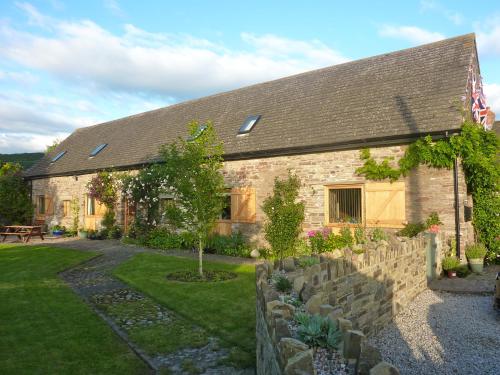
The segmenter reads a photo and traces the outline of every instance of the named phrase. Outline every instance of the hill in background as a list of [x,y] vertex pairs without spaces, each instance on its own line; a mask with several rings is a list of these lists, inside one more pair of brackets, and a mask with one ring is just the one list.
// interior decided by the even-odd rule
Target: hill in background
[[44,156],[44,153],[19,153],[15,154],[0,154],[0,164],[8,162],[15,163],[19,163],[25,170],[29,168]]

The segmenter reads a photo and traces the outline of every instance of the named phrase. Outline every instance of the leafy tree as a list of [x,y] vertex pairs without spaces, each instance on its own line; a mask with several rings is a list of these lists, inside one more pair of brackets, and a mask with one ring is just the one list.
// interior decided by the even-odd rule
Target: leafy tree
[[304,219],[304,215],[305,207],[303,202],[297,202],[300,186],[300,179],[289,172],[287,179],[283,180],[275,179],[273,194],[265,199],[262,208],[267,217],[267,221],[264,228],[265,232],[265,237],[271,246],[273,252],[281,261],[287,256],[293,255],[301,230],[301,226]]
[[33,206],[31,201],[29,188],[23,179],[21,173],[22,168],[19,164],[5,163],[0,167],[0,221],[4,223],[28,223],[32,217],[33,211]]
[[215,226],[216,221],[224,207],[224,180],[221,172],[222,166],[223,146],[210,122],[202,126],[193,121],[189,126],[189,138],[185,140],[180,138],[177,142],[162,146],[160,152],[164,163],[161,166],[165,183],[173,197],[175,203],[166,208],[166,219],[178,227],[191,231],[197,237],[199,256],[199,274],[203,278],[203,250],[209,235]]
[[47,145],[46,147],[45,154],[47,154],[51,152],[57,148],[57,146],[62,142],[58,139],[55,139],[51,145]]

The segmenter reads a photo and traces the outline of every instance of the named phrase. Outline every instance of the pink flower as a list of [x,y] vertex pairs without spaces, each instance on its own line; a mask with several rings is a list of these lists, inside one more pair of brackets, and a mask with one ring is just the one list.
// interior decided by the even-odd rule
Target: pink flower
[[329,236],[331,232],[331,228],[325,227],[322,230],[323,237],[325,237],[325,238]]
[[311,230],[307,232],[307,236],[310,238],[315,236],[316,232],[317,231]]
[[439,229],[439,225],[435,224],[429,227],[429,232],[434,233],[438,233],[440,228]]

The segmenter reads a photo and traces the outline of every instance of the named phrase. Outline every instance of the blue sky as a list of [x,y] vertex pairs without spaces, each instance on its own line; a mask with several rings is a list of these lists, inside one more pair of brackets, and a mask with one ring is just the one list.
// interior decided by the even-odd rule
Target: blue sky
[[114,0],[74,1],[54,0],[12,1],[2,0],[0,4],[0,152],[41,151],[55,139],[62,139],[77,128],[164,106],[181,101],[326,66],[405,48],[471,32],[476,33],[483,80],[489,105],[500,115],[500,1],[477,1],[473,7],[470,1],[417,0],[413,1],[256,1],[248,2],[226,1],[134,1]]

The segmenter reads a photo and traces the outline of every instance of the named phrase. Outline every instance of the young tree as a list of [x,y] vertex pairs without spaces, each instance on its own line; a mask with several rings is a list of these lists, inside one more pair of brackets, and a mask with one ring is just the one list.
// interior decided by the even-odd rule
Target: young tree
[[191,122],[189,126],[189,136],[187,140],[181,138],[175,143],[168,145],[164,145],[161,149],[163,175],[165,186],[168,186],[174,199],[174,204],[167,207],[166,212],[167,220],[179,228],[183,228],[192,232],[197,237],[199,256],[199,269],[200,277],[203,277],[203,250],[207,239],[224,207],[224,180],[221,172],[222,166],[223,146],[210,122],[201,126],[196,122]]
[[289,172],[287,179],[281,180],[276,178],[273,190],[273,194],[265,199],[262,208],[267,217],[267,221],[264,227],[265,233],[265,237],[271,246],[273,254],[279,258],[281,263],[286,256],[294,255],[296,244],[301,232],[301,226],[304,219],[304,215],[305,207],[303,202],[297,202],[300,186],[300,179],[295,175]]
[[25,224],[29,222],[33,213],[33,206],[30,199],[29,188],[23,179],[21,173],[21,168],[20,164],[6,163],[0,167],[0,220],[1,224],[20,223]]

